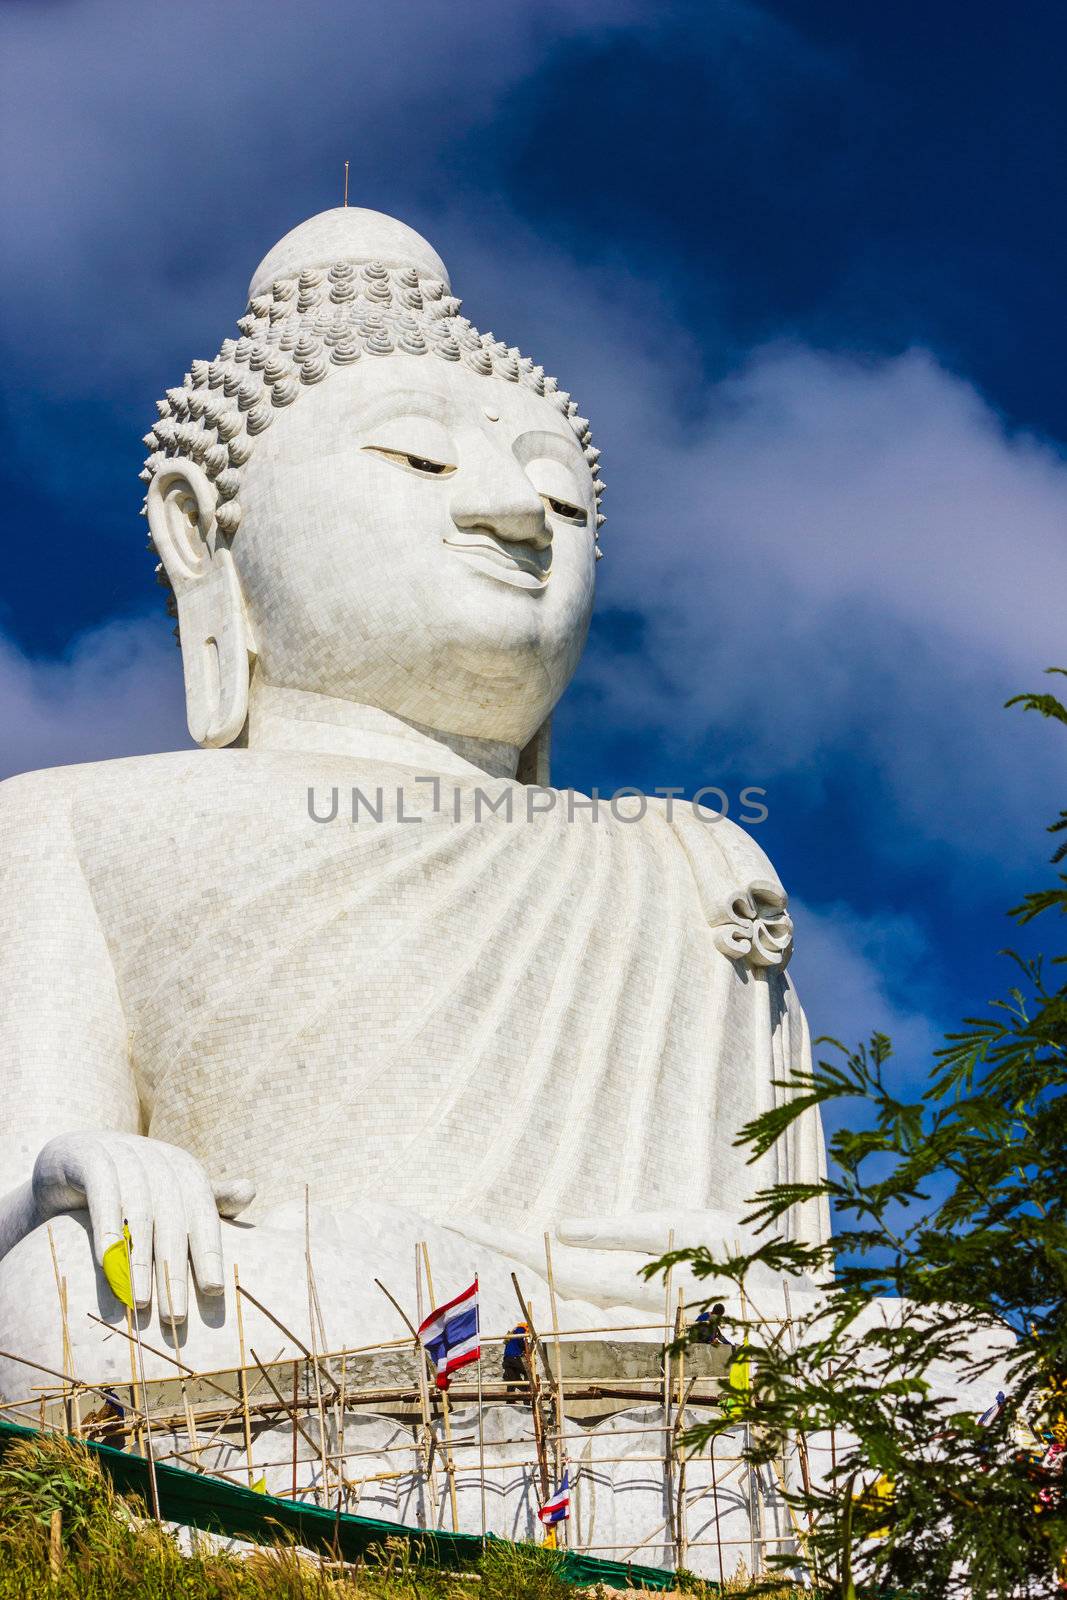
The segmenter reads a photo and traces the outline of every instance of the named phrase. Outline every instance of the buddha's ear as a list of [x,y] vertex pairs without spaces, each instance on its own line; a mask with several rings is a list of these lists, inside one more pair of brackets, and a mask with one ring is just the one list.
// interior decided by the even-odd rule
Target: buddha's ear
[[240,733],[248,716],[249,658],[255,651],[235,565],[217,526],[217,492],[201,468],[191,461],[175,459],[157,472],[148,489],[147,512],[151,536],[175,595],[184,672],[188,724],[191,737],[200,745],[218,747],[230,744]]

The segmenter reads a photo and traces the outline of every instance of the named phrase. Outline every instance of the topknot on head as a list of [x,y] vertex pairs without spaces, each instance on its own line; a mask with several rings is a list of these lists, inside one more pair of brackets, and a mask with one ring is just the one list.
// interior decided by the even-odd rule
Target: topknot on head
[[377,276],[389,269],[398,269],[406,275],[400,283],[411,288],[421,279],[441,280],[443,290],[448,288],[448,274],[443,262],[427,241],[413,229],[397,219],[363,207],[339,207],[318,214],[297,225],[270,250],[253,275],[249,290],[249,298],[269,294],[276,281],[299,279],[300,289],[313,287],[309,275],[329,272],[332,279],[338,267],[375,267]]

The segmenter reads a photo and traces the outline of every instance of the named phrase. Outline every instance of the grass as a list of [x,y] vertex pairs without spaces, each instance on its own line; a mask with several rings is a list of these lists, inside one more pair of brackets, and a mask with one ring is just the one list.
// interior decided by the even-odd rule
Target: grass
[[[206,1540],[194,1555],[183,1554],[175,1537],[146,1518],[144,1506],[120,1498],[92,1455],[72,1441],[44,1436],[12,1443],[0,1464],[0,1600],[264,1600],[496,1600],[622,1600],[614,1590],[577,1590],[560,1577],[552,1552],[532,1545],[490,1544],[474,1573],[451,1574],[413,1561],[405,1541],[389,1541],[360,1565],[343,1569],[307,1557],[283,1543],[238,1555],[208,1549]],[[711,1597],[718,1589],[686,1576],[678,1593]],[[779,1589],[773,1600],[799,1600],[802,1590]],[[732,1595],[747,1592],[748,1583],[726,1586]],[[54,1513],[58,1513],[59,1545],[53,1545]]]

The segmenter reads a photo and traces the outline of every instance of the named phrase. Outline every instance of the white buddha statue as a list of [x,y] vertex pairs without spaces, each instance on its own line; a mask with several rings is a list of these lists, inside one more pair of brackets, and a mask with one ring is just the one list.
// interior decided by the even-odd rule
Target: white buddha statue
[[[0,1310],[0,1348],[58,1366],[59,1313],[51,1250],[68,1285],[70,1336],[83,1377],[125,1369],[126,1351],[84,1312],[121,1320],[97,1263],[129,1219],[136,1298],[159,1343],[182,1323],[188,1361],[217,1368],[233,1362],[232,1263],[289,1327],[308,1329],[303,1204],[311,1197],[318,1281],[334,1346],[401,1331],[372,1277],[410,1274],[412,1240],[432,1238],[441,1285],[475,1265],[504,1326],[515,1264],[535,1283],[551,1232],[563,1322],[663,1302],[636,1269],[668,1242],[730,1242],[758,1182],[815,1179],[823,1158],[818,1116],[809,1116],[754,1174],[733,1144],[740,1125],[774,1101],[774,1082],[810,1059],[806,1024],[785,970],[792,935],[784,892],[763,852],[739,827],[682,801],[592,803],[548,786],[548,722],[580,659],[593,603],[601,484],[585,418],[539,367],[462,319],[438,255],[404,224],[370,211],[338,208],[296,227],[256,270],[239,333],[160,401],[145,471],[147,525],[178,624],[193,750],[26,774],[0,785]],[[827,1218],[813,1205],[790,1218],[793,1234],[823,1237]],[[34,1375],[4,1363],[0,1389],[26,1394]]]

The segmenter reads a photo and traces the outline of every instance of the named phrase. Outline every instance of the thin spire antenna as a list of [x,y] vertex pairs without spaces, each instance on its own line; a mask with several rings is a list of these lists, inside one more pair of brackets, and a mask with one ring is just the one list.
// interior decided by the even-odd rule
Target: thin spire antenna
[[348,205],[349,173],[349,160],[346,159],[344,163],[344,191],[343,204],[346,209]]

